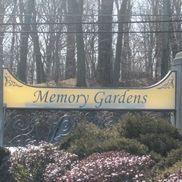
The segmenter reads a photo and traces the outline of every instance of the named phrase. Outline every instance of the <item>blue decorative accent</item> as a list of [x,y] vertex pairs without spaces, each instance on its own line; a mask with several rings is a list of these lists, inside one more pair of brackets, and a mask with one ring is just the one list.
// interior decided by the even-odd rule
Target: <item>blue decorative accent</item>
[[74,129],[76,124],[70,116],[66,115],[62,116],[64,117],[61,117],[59,121],[55,127],[52,135],[50,141],[52,143],[56,143],[60,141],[63,137],[71,133],[73,129]]

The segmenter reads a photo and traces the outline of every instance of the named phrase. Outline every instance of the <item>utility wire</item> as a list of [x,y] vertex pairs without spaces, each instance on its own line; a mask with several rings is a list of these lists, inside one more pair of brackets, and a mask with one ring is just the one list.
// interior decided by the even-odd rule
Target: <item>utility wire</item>
[[178,30],[174,31],[125,31],[121,32],[115,31],[101,31],[103,32],[99,31],[86,31],[80,32],[82,31],[78,32],[74,31],[70,32],[66,31],[4,31],[2,32],[1,30],[0,34],[5,33],[15,33],[30,34],[41,33],[45,34],[43,33],[48,34],[56,33],[63,34],[74,34],[72,33],[83,34],[81,33],[86,34],[94,34],[105,33],[120,34],[130,33],[131,34],[137,34],[142,33],[140,34],[149,33],[175,33],[173,32],[178,33],[182,33],[182,30]]
[[[63,16],[70,17],[68,16],[73,17],[81,17],[79,16],[86,17],[97,17],[101,16],[103,17],[107,16],[118,17],[126,17],[129,15],[120,15],[112,14],[114,15],[106,14],[98,14],[100,15],[92,14],[85,14],[81,15],[75,14],[41,14],[43,15],[38,15],[36,16],[43,17],[65,17]],[[148,17],[152,16],[150,17],[165,17],[165,16],[169,17],[169,15],[159,15],[145,14],[134,14],[129,16],[134,17],[139,17],[141,16]],[[9,16],[13,17],[14,16],[16,17],[21,16],[19,17],[24,16],[22,17],[27,16],[32,16],[32,14],[0,14],[0,16],[8,17]],[[172,16],[182,16],[182,14],[172,14],[174,15],[170,15],[170,16],[174,17]]]
[[29,23],[0,23],[0,25],[4,26],[7,25],[17,26],[22,25],[64,25],[81,24],[86,25],[88,24],[93,25],[91,24],[97,25],[97,24],[101,25],[108,24],[118,24],[120,23],[125,24],[142,23],[157,23],[170,22],[174,23],[172,22],[182,22],[182,19],[179,19],[175,20],[158,20],[160,21],[156,20],[154,21],[150,20],[146,21],[148,20],[140,21],[122,21],[106,22],[78,22],[80,23],[76,22],[45,22]]

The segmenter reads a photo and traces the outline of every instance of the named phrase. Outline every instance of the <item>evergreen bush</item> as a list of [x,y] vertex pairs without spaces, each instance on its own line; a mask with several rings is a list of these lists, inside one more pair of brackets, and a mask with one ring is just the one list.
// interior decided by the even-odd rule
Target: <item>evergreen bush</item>
[[76,129],[76,130],[61,143],[60,146],[61,149],[65,149],[69,152],[77,154],[78,156],[82,158],[87,156],[93,153],[97,152],[102,153],[100,152],[113,151],[119,151],[124,150],[132,154],[143,155],[147,153],[148,149],[147,147],[139,143],[137,140],[133,139],[128,139],[120,136],[118,132],[114,129],[100,129],[96,126],[94,124],[88,123],[81,123]]
[[117,124],[117,129],[121,136],[132,139],[135,139],[142,144],[146,145],[149,149],[151,151],[153,151],[163,156],[166,156],[168,152],[172,151],[171,150],[179,148],[182,144],[182,136],[178,130],[169,123],[164,120],[160,119],[155,119],[151,117],[147,117],[146,115],[140,116],[142,115],[129,115],[124,118],[124,120]]
[[182,160],[178,162],[177,162],[173,165],[170,167],[166,168],[162,170],[159,170],[156,176],[153,177],[153,181],[164,182],[175,182],[173,181],[180,182],[182,179]]
[[168,152],[172,150],[172,149],[176,149],[179,148],[182,143],[178,140],[171,137],[166,134],[162,134],[154,133],[155,134],[148,133],[150,134],[140,135],[140,136],[138,140],[139,141],[143,144],[147,146],[148,146],[149,150],[152,151],[156,152],[162,155],[162,156],[166,156]]
[[122,120],[124,121],[120,121],[117,127],[118,127],[118,131],[119,131],[121,135],[123,135],[128,138],[138,138],[141,136],[139,135],[152,134],[165,134],[168,136],[173,137],[171,138],[182,140],[182,136],[179,131],[168,122],[166,120],[158,118],[153,118],[146,115],[133,114],[129,114]]
[[158,169],[164,169],[170,167],[176,163],[180,161],[182,161],[182,147],[177,149],[176,149],[169,152],[167,156],[157,164],[156,164],[155,168]]

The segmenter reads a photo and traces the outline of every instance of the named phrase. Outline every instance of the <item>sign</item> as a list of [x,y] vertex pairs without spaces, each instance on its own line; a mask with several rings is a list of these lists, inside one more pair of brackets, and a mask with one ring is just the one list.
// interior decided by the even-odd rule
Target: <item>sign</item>
[[3,68],[2,63],[3,65],[3,60],[1,57],[0,62],[0,146],[3,146],[3,136],[4,130],[3,132],[4,128],[4,115],[3,100]]
[[164,79],[156,84],[149,87],[143,88],[110,88],[112,89],[104,88],[99,89],[77,88],[48,88],[32,86],[27,85],[19,81],[6,69],[4,69],[4,94],[3,98],[7,108],[20,108],[55,109],[98,109],[103,110],[107,109],[116,110],[116,109],[121,110],[175,110],[175,78],[176,80],[175,72],[169,72]]

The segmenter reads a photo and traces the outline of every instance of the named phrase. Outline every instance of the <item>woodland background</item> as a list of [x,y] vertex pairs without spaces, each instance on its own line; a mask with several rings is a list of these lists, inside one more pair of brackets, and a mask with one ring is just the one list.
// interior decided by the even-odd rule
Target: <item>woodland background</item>
[[[166,75],[177,52],[182,51],[182,0],[177,0],[0,0],[0,62],[22,81],[29,84],[46,84],[56,86],[68,86],[108,87],[149,85],[161,79]],[[28,150],[18,150],[12,155],[6,150],[0,147],[0,177],[6,181],[61,181],[72,178],[84,181],[96,177],[94,181],[118,181],[129,181],[150,179],[154,181],[182,180],[182,163],[181,159],[182,153],[182,134],[167,122],[168,113],[138,112],[127,115],[122,111],[109,112],[105,111],[74,111],[67,113],[63,111],[27,110],[7,110],[6,115],[4,142],[6,146],[26,146],[30,144],[39,144],[38,149],[33,145],[29,145]],[[50,141],[57,138],[58,145],[39,143],[39,141]],[[71,119],[63,122],[62,117],[66,115]],[[81,173],[74,168],[83,169]],[[96,157],[102,158],[101,163]],[[160,118],[165,116],[165,121]],[[139,80],[143,82],[138,84]]]
[[52,81],[54,85],[59,85],[59,81],[74,78],[76,86],[126,86],[132,86],[129,81],[133,79],[146,78],[148,84],[161,79],[167,72],[170,68],[170,64],[177,52],[182,51],[182,34],[181,19],[182,4],[181,0],[50,0],[0,0],[0,58],[4,63],[5,67],[9,68],[19,79],[26,83],[33,84],[38,84]]

